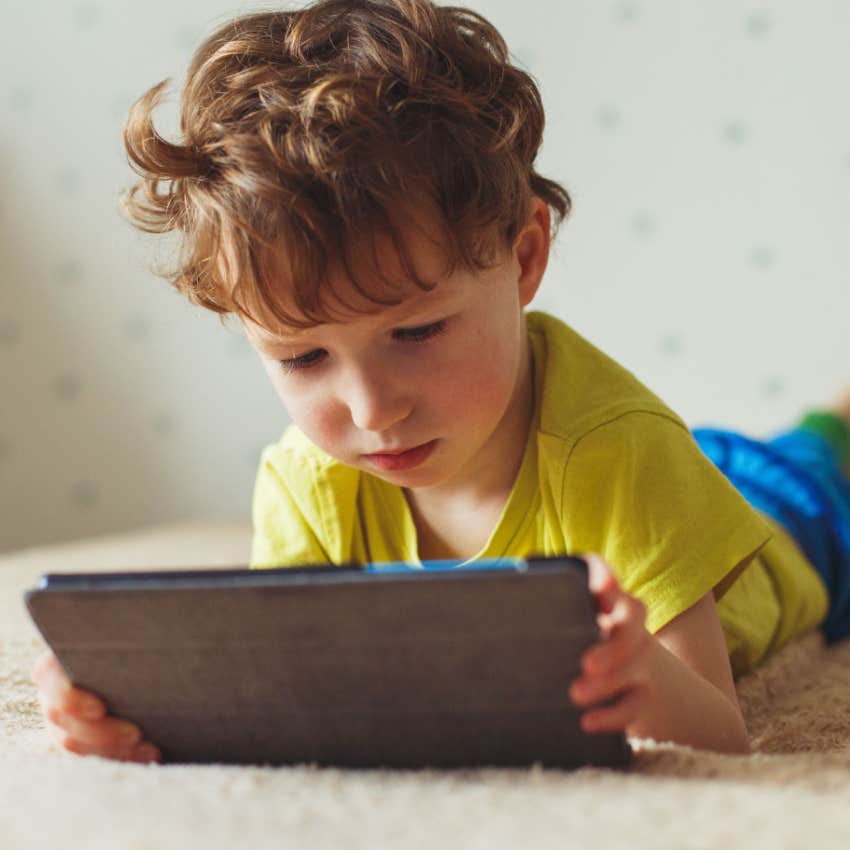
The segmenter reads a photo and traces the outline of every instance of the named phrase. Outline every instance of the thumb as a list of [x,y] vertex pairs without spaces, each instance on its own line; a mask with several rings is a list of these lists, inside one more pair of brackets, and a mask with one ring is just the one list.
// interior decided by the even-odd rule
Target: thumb
[[610,566],[601,555],[594,553],[588,553],[581,556],[588,565],[588,586],[596,598],[598,610],[602,613],[610,613],[613,609],[620,592],[618,581]]

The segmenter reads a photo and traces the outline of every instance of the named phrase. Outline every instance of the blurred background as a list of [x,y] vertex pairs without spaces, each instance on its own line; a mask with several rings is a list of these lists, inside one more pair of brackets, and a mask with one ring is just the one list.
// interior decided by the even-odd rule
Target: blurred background
[[[762,437],[789,425],[804,407],[824,405],[850,375],[850,113],[848,106],[850,4],[837,0],[750,2],[685,0],[480,0],[467,4],[495,22],[520,63],[538,79],[548,113],[538,170],[566,185],[575,209],[560,231],[541,292],[532,306],[552,311],[636,374],[692,425],[726,425]],[[288,421],[258,361],[237,330],[180,298],[151,268],[173,255],[173,242],[134,232],[119,214],[118,195],[134,181],[120,138],[127,109],[149,86],[171,77],[168,102],[157,113],[160,133],[176,137],[177,100],[190,54],[204,36],[231,16],[276,6],[213,0],[88,2],[3,0],[0,48],[4,66],[0,100],[0,551],[192,518],[250,521],[251,492],[261,447],[278,439]]]

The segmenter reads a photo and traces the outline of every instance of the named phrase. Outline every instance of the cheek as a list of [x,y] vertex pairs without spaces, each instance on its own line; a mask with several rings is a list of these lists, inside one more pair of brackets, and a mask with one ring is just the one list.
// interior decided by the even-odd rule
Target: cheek
[[318,397],[313,399],[300,399],[294,403],[291,399],[284,403],[294,424],[316,445],[332,455],[347,433],[347,420],[341,407]]
[[436,371],[436,379],[432,385],[438,402],[447,410],[459,411],[466,421],[488,421],[495,416],[501,416],[513,392],[519,357],[515,341],[503,338],[472,344],[462,356],[444,364]]
[[314,444],[327,451],[339,440],[344,430],[341,416],[335,410],[335,406],[319,393],[299,392],[286,382],[284,378],[273,368],[267,366],[266,370],[274,388],[286,412],[292,421]]

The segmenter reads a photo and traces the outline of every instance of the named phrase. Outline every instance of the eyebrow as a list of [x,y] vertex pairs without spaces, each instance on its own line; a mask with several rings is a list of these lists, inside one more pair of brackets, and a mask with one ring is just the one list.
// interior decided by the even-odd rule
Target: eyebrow
[[[287,330],[285,337],[257,337],[258,342],[263,350],[268,354],[268,349],[285,346],[298,346],[303,337],[323,325],[316,325],[304,328],[293,327]],[[407,309],[401,309],[398,315],[393,320],[392,324],[402,323],[415,315],[424,311],[441,307],[445,304],[446,299],[429,301],[422,296],[414,296],[414,301],[401,303],[408,303]],[[403,306],[399,304],[398,309]]]

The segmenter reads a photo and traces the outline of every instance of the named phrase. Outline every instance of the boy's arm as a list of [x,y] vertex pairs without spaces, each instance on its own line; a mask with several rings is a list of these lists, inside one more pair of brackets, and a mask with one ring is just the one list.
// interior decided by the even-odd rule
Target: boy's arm
[[745,723],[738,702],[724,637],[716,609],[713,593],[709,592],[701,600],[655,633],[649,672],[652,681],[651,690],[659,696],[625,729],[630,736],[676,741],[696,748],[737,753],[750,753],[750,746]]
[[[599,622],[605,639],[584,654],[582,676],[571,686],[570,695],[579,707],[590,709],[583,714],[582,727],[591,732],[625,730],[627,735],[684,744],[695,748],[738,753],[751,752],[746,728],[737,700],[725,643],[711,592],[652,636],[644,627],[646,609],[642,602],[619,588],[615,575],[601,557],[589,554],[590,580],[600,613]],[[593,709],[594,704],[615,697],[613,705]]]

